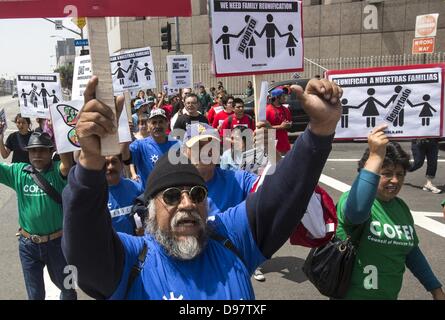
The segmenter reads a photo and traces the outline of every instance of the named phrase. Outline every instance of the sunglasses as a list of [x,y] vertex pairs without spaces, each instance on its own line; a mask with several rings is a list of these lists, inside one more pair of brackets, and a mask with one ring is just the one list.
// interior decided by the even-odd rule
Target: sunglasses
[[166,189],[162,194],[162,198],[165,204],[172,206],[177,206],[181,201],[183,191],[186,192],[194,204],[198,204],[202,202],[206,199],[207,195],[207,191],[204,187],[200,186],[193,186],[190,190],[173,187]]

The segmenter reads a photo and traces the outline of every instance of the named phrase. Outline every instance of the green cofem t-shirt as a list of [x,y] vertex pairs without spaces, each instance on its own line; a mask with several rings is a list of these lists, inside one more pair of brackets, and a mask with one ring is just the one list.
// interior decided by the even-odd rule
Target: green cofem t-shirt
[[[350,299],[397,299],[402,283],[405,266],[406,257],[413,247],[418,245],[418,239],[415,231],[413,218],[409,209],[402,199],[396,197],[392,201],[386,202],[375,199],[371,209],[371,218],[365,224],[361,236],[350,287],[345,298]],[[337,205],[337,213],[339,221],[336,235],[343,240],[359,226],[350,224],[345,218],[343,210],[349,192],[345,192],[341,197]]]
[[[62,206],[58,204],[36,185],[31,176],[22,169],[29,164],[23,163],[13,163],[15,164],[0,163],[0,182],[15,190],[17,194],[20,227],[31,234],[44,235],[50,234],[62,229],[62,225],[63,215]],[[60,162],[54,162],[51,168],[45,172],[40,173],[60,194],[68,181],[62,177],[60,171]]]

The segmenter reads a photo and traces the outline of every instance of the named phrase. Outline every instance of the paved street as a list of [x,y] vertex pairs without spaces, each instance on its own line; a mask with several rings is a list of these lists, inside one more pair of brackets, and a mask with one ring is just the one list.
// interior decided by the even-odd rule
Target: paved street
[[[420,240],[420,246],[440,281],[445,283],[445,221],[442,217],[440,203],[445,198],[445,193],[437,195],[422,190],[426,165],[417,171],[408,175],[400,196],[405,200],[412,210],[417,225],[416,229]],[[285,244],[275,255],[272,259],[264,264],[263,271],[266,277],[266,281],[261,283],[252,279],[257,299],[324,299],[308,281],[302,272],[301,267],[309,250],[305,248]],[[27,299],[17,251],[17,241],[15,235],[17,228],[17,209],[15,193],[11,190],[0,184],[0,299]],[[351,185],[356,175],[357,160],[361,155],[367,145],[363,143],[335,143],[329,160],[325,167],[321,181],[326,182],[321,184],[330,194],[336,203],[343,190]],[[401,299],[430,299],[430,296],[407,270],[405,280],[400,296]],[[17,111],[17,101],[6,97],[0,97],[0,107],[6,109],[8,119],[12,119]],[[437,175],[437,184],[445,191],[445,151],[440,151]],[[403,142],[405,150],[410,150],[409,142]],[[8,125],[10,129],[15,130],[15,125],[9,121]],[[89,299],[86,295],[81,294],[80,299]],[[287,198],[283,194],[283,201]]]

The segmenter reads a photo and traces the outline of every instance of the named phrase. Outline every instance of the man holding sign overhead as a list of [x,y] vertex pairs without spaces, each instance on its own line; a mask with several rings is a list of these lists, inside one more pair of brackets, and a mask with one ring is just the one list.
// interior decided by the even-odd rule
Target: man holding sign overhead
[[[145,237],[134,237],[123,234],[116,234],[111,227],[111,220],[106,204],[106,183],[104,169],[105,158],[100,154],[100,138],[114,131],[113,114],[110,108],[94,98],[98,78],[93,78],[87,89],[87,101],[81,113],[77,127],[81,149],[78,165],[70,173],[69,186],[64,193],[65,220],[63,246],[68,261],[79,268],[79,286],[95,298],[137,299],[255,299],[250,279],[253,272],[265,259],[269,258],[285,243],[303,215],[330,151],[335,128],[341,114],[340,99],[343,90],[334,83],[326,80],[310,80],[305,91],[299,86],[293,87],[310,118],[309,126],[294,145],[292,150],[280,163],[274,175],[267,176],[262,187],[237,206],[222,213],[216,213],[215,218],[207,221],[207,191],[205,183],[194,166],[186,162],[172,162],[181,159],[171,155],[160,159],[149,177],[145,194],[149,212]],[[142,271],[129,279],[130,271],[134,265]],[[122,98],[117,98],[117,110],[121,109],[123,104]],[[281,197],[285,192],[287,200],[284,206]],[[229,249],[221,243],[228,241],[232,244]],[[207,237],[212,229],[218,236]],[[302,174],[289,175],[289,171]]]

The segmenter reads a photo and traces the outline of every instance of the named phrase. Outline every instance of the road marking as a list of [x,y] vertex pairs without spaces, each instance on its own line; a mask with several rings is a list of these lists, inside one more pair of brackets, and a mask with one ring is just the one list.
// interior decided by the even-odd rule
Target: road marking
[[428,212],[410,211],[413,215],[414,220],[415,224],[436,234],[440,236],[445,238],[445,225],[442,223],[433,219],[428,218],[431,217],[443,217],[443,213],[439,212]]
[[322,174],[320,177],[319,182],[323,183],[343,193],[350,190],[351,186],[333,178]]
[[45,291],[46,297],[45,295],[45,300],[59,300],[60,294],[61,291],[58,289],[56,285],[52,282],[48,272],[47,267],[45,267],[44,270],[44,277]]
[[[326,161],[331,162],[357,162],[361,159],[329,159]],[[445,159],[439,159],[436,161],[441,162],[445,162]],[[415,160],[411,159],[409,160],[412,162]],[[426,159],[425,162],[427,162]]]
[[[445,238],[445,224],[442,223],[428,217],[443,217],[443,212],[433,212],[415,211],[411,211],[415,224],[422,228],[427,230],[435,234]],[[320,177],[319,182],[320,182],[343,193],[350,190],[351,186],[333,178],[322,174]]]

